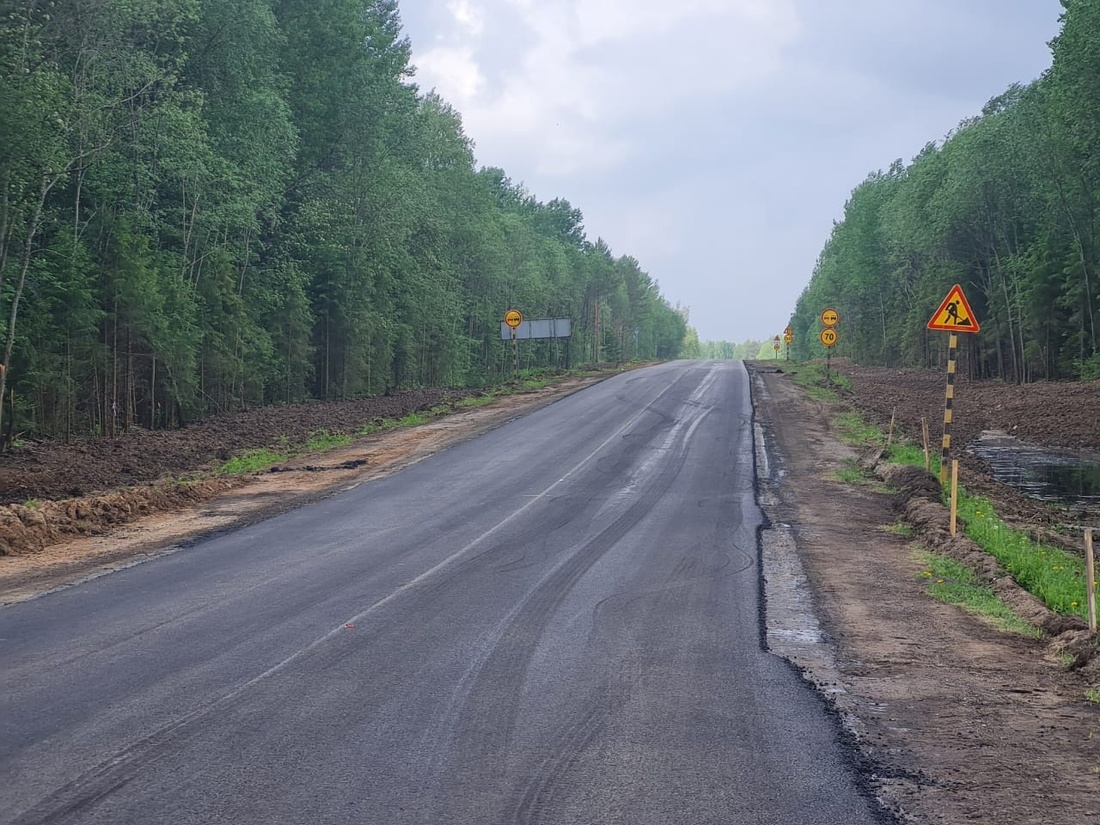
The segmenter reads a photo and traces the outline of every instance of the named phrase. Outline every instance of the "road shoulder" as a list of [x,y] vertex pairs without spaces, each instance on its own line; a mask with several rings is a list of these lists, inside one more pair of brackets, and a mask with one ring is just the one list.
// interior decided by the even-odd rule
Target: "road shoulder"
[[[1080,678],[1052,660],[1042,642],[1004,633],[960,610],[926,596],[916,545],[888,529],[898,521],[891,495],[879,487],[844,483],[836,475],[855,454],[832,430],[827,409],[807,398],[783,373],[755,371],[752,390],[760,437],[769,459],[759,470],[761,503],[770,524],[764,538],[766,566],[772,558],[771,578],[781,580],[787,596],[768,592],[769,647],[798,665],[836,705],[872,766],[880,799],[904,821],[1021,823],[1091,821],[1100,815],[1100,709],[1084,701]],[[797,558],[798,570],[777,573],[776,563]],[[809,607],[819,619],[816,625],[791,614]]]

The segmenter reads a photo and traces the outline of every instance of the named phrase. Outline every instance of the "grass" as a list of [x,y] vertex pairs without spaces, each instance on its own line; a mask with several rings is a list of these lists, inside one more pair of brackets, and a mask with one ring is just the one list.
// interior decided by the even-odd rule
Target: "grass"
[[948,557],[931,553],[926,553],[921,556],[924,567],[920,574],[928,583],[927,592],[934,598],[948,604],[958,605],[968,612],[987,619],[1000,629],[1008,632],[1035,638],[1041,636],[1041,631],[1015,614],[988,586],[981,582],[969,568]]
[[1087,689],[1085,692],[1085,697],[1087,701],[1096,704],[1100,704],[1100,689]]
[[965,525],[966,534],[998,560],[1019,584],[1042,600],[1049,608],[1061,614],[1086,618],[1086,593],[1084,560],[1064,550],[1033,541],[1024,533],[1009,527],[996,515],[992,503],[986,498],[970,496],[960,489],[959,500],[959,514]]
[[228,460],[218,470],[219,474],[246,474],[260,471],[287,459],[288,454],[277,452],[267,448],[261,448],[247,451]]
[[312,435],[309,441],[304,445],[303,452],[319,452],[349,445],[355,440],[349,435],[332,434],[324,430],[320,430]]
[[894,524],[884,527],[886,531],[899,536],[905,537],[909,537],[913,536],[912,526],[900,521]]
[[854,446],[863,447],[878,447],[884,445],[886,438],[878,428],[864,421],[858,413],[852,412],[839,412],[834,417],[834,421],[842,436],[846,441]]
[[847,484],[856,485],[866,484],[868,480],[865,473],[855,462],[848,460],[844,468],[835,472],[834,476],[840,481]]
[[839,401],[838,388],[850,390],[851,386],[850,380],[834,371],[830,371],[829,376],[826,377],[824,364],[813,362],[806,362],[787,368],[796,384],[803,388],[813,400],[826,403]]
[[[925,467],[925,459],[923,447],[917,444],[901,441],[896,441],[889,447],[888,460],[894,463],[908,466]],[[938,475],[940,464],[940,454],[932,450],[930,466],[930,472]]]

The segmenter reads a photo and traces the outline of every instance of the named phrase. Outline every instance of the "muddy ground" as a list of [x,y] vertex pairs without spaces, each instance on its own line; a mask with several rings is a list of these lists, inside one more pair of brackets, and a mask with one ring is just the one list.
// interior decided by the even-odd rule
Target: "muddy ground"
[[[887,485],[841,483],[837,471],[864,457],[843,442],[832,426],[833,409],[809,399],[783,372],[761,372],[754,380],[758,422],[776,463],[773,497],[763,503],[771,525],[786,525],[824,630],[827,653],[786,652],[840,711],[868,760],[875,790],[901,821],[929,823],[1047,823],[1100,822],[1100,706],[1085,701],[1084,691],[1100,681],[1100,656],[1081,668],[1069,670],[1055,638],[1081,645],[1080,631],[1055,625],[994,566],[973,556],[974,549],[945,540],[939,504],[921,500],[918,483],[899,496]],[[420,427],[378,433],[322,455],[298,457],[272,472],[241,478],[209,477],[179,485],[177,476],[202,474],[240,450],[276,444],[282,435],[299,442],[314,431],[355,432],[366,422],[447,404],[456,397],[431,392],[342,404],[313,404],[236,414],[174,433],[137,432],[115,441],[34,445],[0,461],[0,554],[0,604],[18,601],[55,586],[183,548],[200,536],[246,523],[384,475],[601,379],[580,379],[444,416]],[[1001,429],[1043,446],[1100,446],[1100,386],[1048,384],[1027,387],[959,381],[955,444],[961,446],[983,429]],[[1012,604],[1049,630],[1043,640],[1011,636],[926,595],[919,547],[930,546],[977,564]],[[900,429],[919,434],[921,415],[929,418],[934,436],[942,416],[944,377],[936,372],[898,373],[839,363],[853,385],[844,401],[884,425],[896,407]],[[1065,523],[1060,512],[1015,495],[987,478],[980,461],[966,459],[964,479],[985,486],[1017,520],[1039,526]],[[917,535],[898,536],[897,525],[909,518]]]

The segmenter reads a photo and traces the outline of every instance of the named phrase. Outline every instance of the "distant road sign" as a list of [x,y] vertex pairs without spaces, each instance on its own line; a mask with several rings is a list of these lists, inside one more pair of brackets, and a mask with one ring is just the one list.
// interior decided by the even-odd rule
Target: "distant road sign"
[[523,316],[519,311],[512,309],[507,312],[504,318],[504,323],[510,328],[514,329],[519,327],[523,320]]
[[784,340],[788,345],[792,343],[794,338],[793,333],[788,326],[788,328],[784,334]]
[[535,339],[568,339],[571,335],[571,318],[550,318],[548,319],[524,319],[517,328],[509,328],[505,322],[501,322],[500,327],[502,340],[510,340],[513,336],[520,340]]
[[822,344],[828,348],[832,348],[838,342],[838,335],[835,329],[828,327],[821,330],[819,337]]
[[835,327],[839,321],[839,316],[836,310],[830,308],[824,310],[821,315],[821,322],[827,327]]
[[952,288],[940,306],[927,325],[928,329],[962,333],[976,333],[980,331],[980,325],[960,286],[956,284]]

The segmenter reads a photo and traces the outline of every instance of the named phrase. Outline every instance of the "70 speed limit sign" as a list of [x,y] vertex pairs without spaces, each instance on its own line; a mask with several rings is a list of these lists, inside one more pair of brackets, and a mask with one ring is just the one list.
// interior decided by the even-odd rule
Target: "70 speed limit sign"
[[838,335],[835,329],[831,328],[825,328],[820,331],[819,338],[824,346],[828,348],[835,346],[838,340]]

